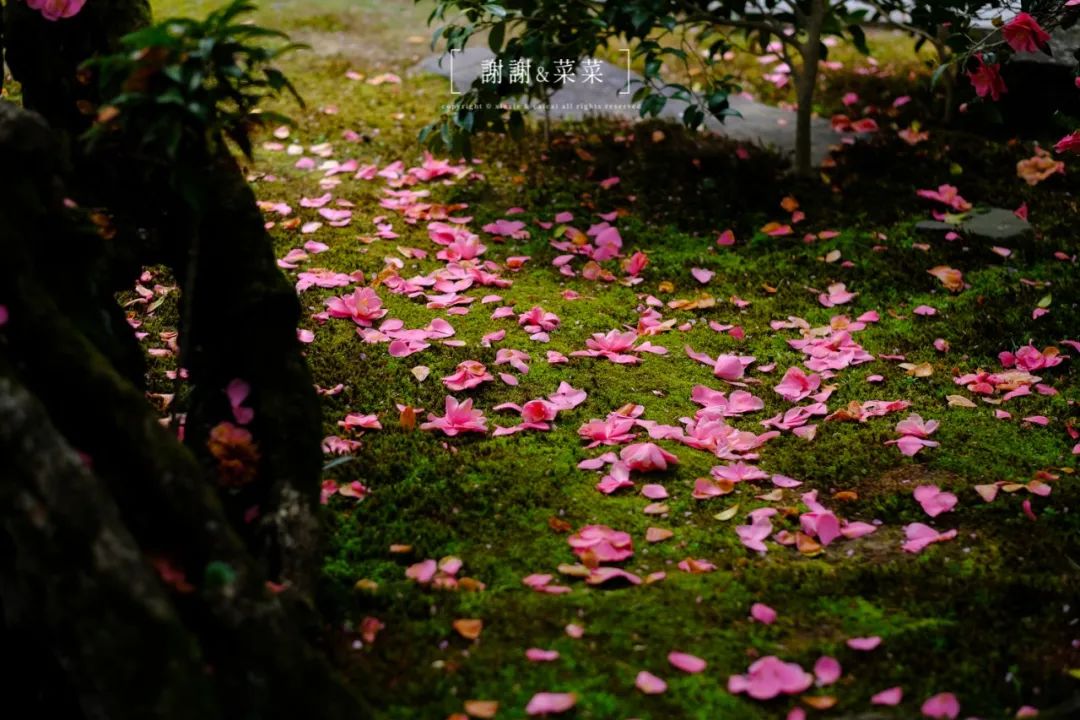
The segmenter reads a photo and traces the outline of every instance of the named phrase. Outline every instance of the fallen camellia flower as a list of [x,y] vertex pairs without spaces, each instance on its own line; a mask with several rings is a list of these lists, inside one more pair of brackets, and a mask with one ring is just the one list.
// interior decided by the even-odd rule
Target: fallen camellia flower
[[787,663],[774,656],[766,656],[751,664],[746,675],[733,675],[728,678],[728,691],[736,694],[744,692],[754,699],[761,700],[769,700],[781,694],[798,694],[808,689],[813,683],[814,679],[812,675],[804,670],[796,663]]
[[449,389],[455,391],[460,391],[472,388],[494,379],[483,364],[474,360],[467,360],[459,364],[453,374],[442,379],[443,384]]
[[422,424],[420,429],[427,430],[441,430],[447,435],[452,437],[462,432],[487,432],[486,421],[481,410],[473,410],[472,406],[473,402],[471,398],[459,403],[457,399],[448,395],[444,401],[445,415],[441,417],[433,413],[429,413],[429,422]]
[[1049,152],[1036,146],[1034,156],[1017,162],[1016,168],[1017,176],[1022,179],[1030,186],[1034,186],[1056,174],[1065,174],[1065,162],[1053,159]]
[[1058,348],[1054,347],[1048,347],[1040,351],[1031,344],[1020,348],[1014,353],[1006,351],[999,353],[999,359],[1003,366],[1007,368],[1016,367],[1026,371],[1040,370],[1053,367],[1061,363],[1063,358]]
[[370,327],[373,320],[381,318],[387,314],[387,310],[383,309],[381,300],[375,291],[370,288],[357,288],[352,294],[340,297],[332,297],[325,301],[328,311],[328,316],[336,318],[349,318],[362,327]]
[[818,300],[821,305],[827,308],[847,303],[856,297],[857,293],[853,293],[847,290],[845,283],[835,283],[828,286],[828,293],[822,293],[818,296]]
[[638,443],[626,446],[620,453],[620,460],[631,470],[645,472],[666,470],[669,464],[678,464],[678,457],[653,443]]
[[924,447],[936,447],[940,444],[927,438],[936,430],[939,424],[937,420],[924,421],[920,415],[912,414],[906,419],[899,422],[896,427],[896,431],[902,436],[897,440],[886,441],[886,445],[896,444],[905,456],[914,456]]
[[752,511],[749,515],[752,521],[750,525],[737,526],[735,529],[741,543],[748,548],[760,552],[767,552],[767,548],[763,542],[772,534],[773,527],[769,518],[777,514],[777,509],[765,507]]
[[780,383],[773,387],[774,391],[789,402],[798,402],[818,390],[821,383],[821,376],[816,373],[806,374],[800,367],[794,366],[787,370]]
[[962,272],[949,266],[939,265],[927,271],[930,274],[937,278],[945,288],[952,292],[960,292],[965,286]]
[[619,562],[633,556],[632,538],[627,532],[616,531],[606,525],[590,525],[581,528],[578,532],[569,537],[568,541],[574,553],[583,558],[589,556],[598,563],[609,562]]
[[933,200],[941,203],[958,212],[965,212],[972,209],[972,204],[959,195],[958,188],[952,185],[947,184],[943,184],[936,190],[918,190],[916,194],[921,198]]

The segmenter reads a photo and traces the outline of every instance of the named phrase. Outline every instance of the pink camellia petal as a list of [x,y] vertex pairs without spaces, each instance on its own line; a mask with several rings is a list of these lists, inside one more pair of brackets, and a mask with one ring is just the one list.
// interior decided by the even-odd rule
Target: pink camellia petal
[[802,483],[787,476],[776,474],[771,477],[772,483],[778,487],[783,488],[792,488],[800,486]]
[[896,686],[879,692],[871,697],[871,703],[876,705],[895,706],[901,702],[903,696],[902,687]]
[[634,574],[618,568],[610,567],[597,567],[592,570],[585,581],[590,585],[602,585],[613,580],[621,580],[633,585],[639,585],[642,581],[640,577]]
[[870,636],[866,637],[859,637],[849,638],[846,642],[847,646],[852,649],[862,651],[869,651],[875,649],[881,644],[882,640],[881,636]]
[[1018,720],[1022,718],[1035,718],[1039,716],[1039,711],[1035,706],[1025,705],[1017,709],[1015,716]]
[[716,272],[700,268],[693,268],[691,270],[691,274],[700,284],[707,284],[714,276]]
[[667,498],[669,496],[667,490],[662,485],[654,484],[648,484],[642,487],[641,494],[650,500],[659,500]]
[[539,648],[530,648],[525,651],[525,655],[528,660],[532,662],[550,662],[559,659],[559,652],[554,650],[547,650]]
[[695,674],[704,671],[707,666],[707,662],[703,659],[689,654],[676,651],[673,651],[668,654],[667,659],[672,666],[686,673]]
[[241,379],[234,379],[226,387],[225,392],[230,404],[234,419],[238,425],[245,425],[251,422],[254,417],[254,410],[248,407],[243,406],[243,402],[247,399],[251,391],[251,387],[249,383]]
[[525,709],[528,715],[557,714],[567,712],[575,706],[577,698],[574,693],[562,693],[538,692],[531,698]]
[[527,576],[522,580],[523,584],[534,589],[537,589],[545,586],[553,580],[553,576],[549,574],[543,574],[535,573]]
[[411,579],[421,584],[427,584],[433,579],[438,568],[436,560],[428,559],[407,568],[405,572],[406,578]]
[[871,524],[858,521],[853,522],[845,522],[840,531],[843,536],[848,539],[855,539],[872,533],[876,531],[877,527]]
[[731,246],[735,244],[736,240],[735,236],[732,230],[728,229],[719,234],[716,244],[720,246]]
[[637,676],[635,682],[636,687],[642,692],[646,694],[661,694],[667,690],[667,685],[665,681],[651,673],[647,671],[640,671]]
[[941,491],[936,485],[923,485],[915,488],[913,494],[915,499],[930,517],[935,517],[954,508],[958,501],[954,494]]
[[836,659],[829,656],[821,656],[815,663],[813,670],[820,686],[829,685],[837,681],[841,675],[842,671],[841,665]]
[[940,693],[927,699],[920,708],[923,716],[940,720],[955,720],[958,716],[960,712],[960,705],[958,700],[954,694],[950,693]]
[[751,617],[757,621],[767,625],[771,624],[777,619],[777,612],[769,606],[762,603],[754,603],[751,607]]
[[902,546],[905,551],[915,553],[919,552],[930,544],[951,540],[957,536],[958,531],[954,529],[941,533],[933,528],[921,523],[913,523],[904,527],[906,537],[906,541]]

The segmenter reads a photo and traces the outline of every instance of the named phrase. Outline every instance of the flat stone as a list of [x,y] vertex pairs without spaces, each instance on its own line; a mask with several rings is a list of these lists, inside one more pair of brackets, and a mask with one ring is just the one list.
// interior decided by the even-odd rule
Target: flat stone
[[[633,92],[640,86],[641,76],[604,61],[599,62],[599,82],[585,83],[580,65],[577,70],[577,81],[560,87],[551,94],[549,112],[553,120],[578,120],[591,116],[605,116],[632,122],[641,120],[638,107],[631,102]],[[723,123],[709,115],[703,124],[706,130],[735,140],[770,147],[782,155],[794,155],[796,117],[793,111],[760,103],[745,95],[734,95],[729,98],[731,108],[739,113],[742,117],[727,117]],[[414,71],[434,73],[452,79],[452,87],[459,92],[466,90],[480,75],[484,61],[493,58],[494,54],[486,48],[468,48],[453,55],[452,62],[449,54],[429,57],[415,67]],[[815,166],[820,166],[827,157],[832,147],[840,142],[846,134],[833,131],[829,120],[814,117],[811,128],[812,146],[811,157]],[[688,102],[670,98],[658,117],[679,122]],[[528,111],[535,117],[543,117],[544,108],[535,104]],[[448,88],[447,102],[453,101]]]
[[1016,216],[1012,210],[997,208],[973,211],[960,225],[961,233],[970,239],[1008,246],[1009,244],[1028,243],[1034,240],[1034,231],[1029,222]]
[[968,214],[959,217],[958,222],[944,222],[933,220],[920,221],[915,226],[916,231],[923,234],[938,235],[949,232],[957,232],[969,240],[987,244],[1010,246],[1030,244],[1035,238],[1034,230],[1028,222],[1016,216],[1013,210],[999,208],[975,209]]
[[934,234],[945,233],[951,231],[955,231],[959,228],[956,225],[939,221],[931,220],[925,220],[917,223],[914,229],[918,232],[928,234]]

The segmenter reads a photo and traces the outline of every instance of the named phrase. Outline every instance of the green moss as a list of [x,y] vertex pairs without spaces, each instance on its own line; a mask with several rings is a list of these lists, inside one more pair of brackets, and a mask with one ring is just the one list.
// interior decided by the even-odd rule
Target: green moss
[[[637,287],[569,280],[552,269],[551,234],[529,222],[529,240],[489,244],[488,256],[529,255],[510,289],[489,289],[522,310],[538,303],[563,319],[547,344],[531,342],[512,319],[492,321],[490,304],[448,319],[467,348],[437,347],[404,359],[389,358],[384,345],[364,345],[349,322],[311,320],[334,290],[303,292],[304,327],[316,332],[306,356],[320,386],[346,385],[343,393],[323,400],[325,434],[348,412],[378,412],[385,430],[365,433],[355,458],[326,472],[338,481],[361,480],[372,492],[362,503],[335,496],[326,515],[325,609],[335,624],[353,626],[370,614],[386,624],[375,643],[345,650],[344,669],[387,718],[445,717],[469,698],[498,699],[501,718],[519,718],[530,695],[541,690],[577,691],[581,718],[782,717],[794,700],[757,703],[726,693],[726,679],[765,653],[811,665],[822,653],[838,656],[846,673],[834,689],[840,714],[862,713],[872,693],[901,684],[906,700],[887,717],[912,717],[923,697],[946,689],[959,693],[966,713],[1003,718],[1023,702],[1045,706],[1073,691],[1063,670],[1080,662],[1068,645],[1078,584],[1070,559],[1080,556],[1079,492],[1074,477],[1063,473],[1050,498],[1032,498],[1038,522],[1021,513],[1022,492],[984,504],[971,486],[1074,465],[1063,421],[1076,415],[1077,376],[1070,362],[1043,373],[1060,394],[1009,401],[1012,420],[996,420],[989,405],[950,409],[945,395],[967,393],[952,381],[953,373],[998,367],[996,354],[1033,340],[1039,346],[1075,335],[1076,265],[1053,259],[1052,249],[1077,250],[1067,229],[1077,187],[1072,175],[1032,192],[1011,174],[1022,150],[935,132],[934,142],[913,150],[886,142],[873,150],[898,165],[884,174],[879,160],[856,152],[830,178],[842,193],[775,176],[777,161],[755,150],[751,162],[735,162],[730,144],[697,138],[665,125],[663,142],[652,142],[652,124],[635,132],[589,122],[558,135],[550,150],[535,136],[520,146],[489,137],[478,144],[483,180],[430,188],[437,201],[466,202],[476,228],[519,206],[528,222],[571,209],[583,228],[596,211],[626,210],[617,223],[627,248],[647,251],[651,262]],[[761,432],[757,421],[789,407],[769,389],[802,355],[787,345],[794,332],[769,330],[769,321],[794,315],[820,326],[841,310],[853,317],[875,308],[882,318],[855,336],[869,351],[932,364],[932,377],[910,378],[896,361],[881,360],[839,372],[829,409],[868,399],[907,399],[923,417],[941,420],[938,446],[909,459],[887,445],[898,417],[820,424],[813,442],[786,434],[763,447],[760,465],[804,482],[776,504],[754,497],[772,488],[745,484],[724,499],[691,500],[694,478],[708,473],[716,458],[661,440],[680,457],[679,467],[641,481],[662,483],[670,493],[666,516],[646,517],[640,495],[600,496],[593,487],[600,476],[575,466],[602,451],[584,449],[576,428],[629,402],[645,405],[645,419],[674,424],[695,410],[688,396],[696,383],[724,389],[707,368],[684,355],[683,344],[710,354],[738,352],[778,366],[770,376],[751,373],[766,409],[732,424]],[[377,64],[308,55],[288,67],[309,104],[292,137],[304,145],[333,142],[337,157],[381,164],[421,159],[414,137],[446,93],[444,79],[408,76],[400,87],[342,80],[349,67],[372,75]],[[508,331],[500,346],[527,350],[533,358],[518,388],[497,381],[467,393],[496,425],[516,422],[491,407],[547,395],[563,380],[590,393],[586,404],[560,415],[553,430],[500,438],[454,437],[398,428],[396,402],[440,411],[445,389],[438,380],[467,358],[493,364],[496,349],[478,347],[481,336],[501,327]],[[945,181],[954,162],[963,166],[960,188],[973,201],[1011,205],[1024,198],[1046,243],[1005,260],[984,249],[915,236],[911,227],[929,211],[912,189]],[[387,257],[400,257],[407,275],[429,272],[438,262],[401,258],[397,246],[433,249],[422,222],[412,227],[378,206],[382,183],[347,180],[332,192],[355,203],[353,224],[343,229],[324,227],[313,237],[331,246],[306,265],[377,276]],[[574,561],[563,535],[549,529],[549,518],[610,525],[634,534],[636,554],[625,566],[638,574],[665,571],[665,581],[641,587],[593,589],[574,579],[568,596],[541,595],[524,588],[520,578]],[[877,534],[837,543],[816,559],[776,545],[762,558],[743,549],[732,530],[755,506],[795,506],[808,489],[846,518],[884,523]],[[578,357],[565,366],[548,366],[543,352],[580,350],[591,333],[636,324],[641,297],[651,293],[665,302],[704,292],[719,301],[709,310],[662,312],[694,327],[650,339],[671,351],[631,367]],[[959,537],[915,555],[901,552],[902,525],[927,519],[909,493],[921,482],[934,482],[960,496],[958,510],[932,522],[937,528],[959,528]],[[261,153],[255,187],[260,199],[289,202],[305,220],[298,197],[319,195],[318,175],[298,171],[283,153]],[[487,589],[477,593],[435,592],[404,580],[404,568],[420,559],[454,554]],[[794,193],[809,218],[787,239],[757,233],[766,221],[786,219],[779,202]],[[390,316],[420,328],[440,314],[415,301],[382,291]],[[289,22],[296,28],[357,21],[335,5],[322,5]],[[961,268],[971,288],[951,296],[925,271],[938,263]],[[842,310],[821,308],[815,297],[832,282],[844,282],[860,295]],[[674,648],[708,659],[707,672],[689,677],[670,667],[664,658]],[[668,680],[668,693],[647,698],[632,687],[642,668]],[[357,240],[382,214],[402,237],[366,245]],[[460,617],[483,618],[486,627],[476,643],[458,638],[450,623]],[[760,600],[779,610],[779,620],[768,627],[748,620],[749,606]],[[310,238],[277,225],[272,231],[280,256]],[[708,575],[683,574],[675,565],[686,557],[710,559],[719,569]],[[867,654],[845,648],[847,637],[882,635],[883,646]],[[522,653],[531,646],[560,650],[557,663],[528,663]],[[648,526],[671,528],[674,538],[652,546],[643,541]],[[1054,295],[1050,315],[1032,322],[1030,312],[1047,291]],[[708,329],[708,320],[742,326],[743,341]],[[166,307],[146,327],[154,334],[176,322]],[[715,235],[731,227],[738,236],[736,248],[717,248]],[[706,289],[688,274],[696,266],[717,272]],[[803,243],[804,232],[840,231],[834,239]],[[170,392],[159,376],[168,363],[153,362],[152,387]],[[562,630],[571,621],[586,627],[585,637],[571,640]],[[1053,420],[1045,429],[1018,420],[1037,413]],[[375,594],[353,589],[362,577],[380,584]],[[713,517],[737,502],[740,513],[730,522]],[[919,303],[939,309],[933,318],[911,314]],[[610,174],[623,182],[606,192],[596,184]],[[367,138],[354,146],[341,138],[347,128]],[[409,370],[422,363],[432,372],[420,383]],[[795,531],[798,519],[776,518],[776,526]],[[412,553],[391,555],[390,544],[410,544]],[[931,345],[940,336],[952,345],[945,355]],[[845,503],[831,497],[842,489],[858,495]],[[565,301],[563,289],[575,289],[587,298]],[[1020,278],[1051,283],[1048,288],[1019,284]],[[727,300],[733,295],[751,302],[741,310]],[[823,261],[835,249],[842,261]]]

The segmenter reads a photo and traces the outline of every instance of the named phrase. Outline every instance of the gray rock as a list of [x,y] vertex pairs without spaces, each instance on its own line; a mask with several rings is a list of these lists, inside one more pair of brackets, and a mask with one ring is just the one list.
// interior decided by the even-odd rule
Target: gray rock
[[[560,86],[550,97],[550,117],[556,120],[575,120],[600,115],[631,121],[640,120],[639,108],[631,102],[633,92],[640,86],[641,76],[614,65],[601,60],[599,67],[600,82],[586,83],[582,81],[582,70],[578,67],[576,83]],[[730,106],[742,117],[727,117],[723,123],[708,115],[704,124],[706,130],[735,140],[770,147],[781,154],[790,156],[794,154],[796,119],[793,111],[767,105],[741,95],[730,97]],[[465,91],[480,76],[483,62],[494,56],[487,48],[468,48],[452,56],[448,55],[429,57],[416,66],[415,71],[434,73],[452,79],[452,87],[459,92]],[[820,166],[834,145],[839,144],[844,135],[833,131],[829,120],[814,117],[812,124],[812,163]],[[688,103],[681,100],[669,99],[659,116],[674,121],[679,121]],[[533,106],[530,111],[534,117],[543,117],[544,107]],[[447,102],[452,101],[448,88]]]
[[1032,53],[1018,53],[1013,56],[1011,62],[1059,65],[1075,71],[1078,63],[1075,54],[1080,47],[1080,24],[1067,29],[1059,28],[1052,32],[1048,44],[1050,48],[1050,54],[1042,52]]

